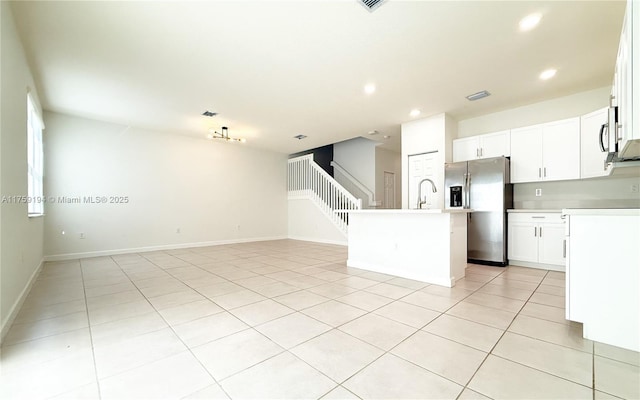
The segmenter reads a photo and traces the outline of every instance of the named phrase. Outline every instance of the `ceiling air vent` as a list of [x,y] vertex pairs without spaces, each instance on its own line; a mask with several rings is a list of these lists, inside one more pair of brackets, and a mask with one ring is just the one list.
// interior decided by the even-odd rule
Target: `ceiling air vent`
[[488,91],[484,90],[470,95],[465,97],[470,101],[474,101],[477,100],[490,96],[490,94]]
[[365,6],[369,11],[374,11],[378,6],[379,8],[380,4],[385,0],[359,0],[359,2]]
[[300,134],[293,137],[294,138],[300,140],[305,139],[307,136]]
[[208,117],[212,117],[217,115],[217,113],[206,110],[206,111],[203,112],[202,115]]

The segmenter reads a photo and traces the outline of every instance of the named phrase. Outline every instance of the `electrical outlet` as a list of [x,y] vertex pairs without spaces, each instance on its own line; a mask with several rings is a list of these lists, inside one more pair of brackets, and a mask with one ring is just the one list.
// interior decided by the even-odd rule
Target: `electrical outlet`
[[80,240],[81,239],[85,239],[86,236],[84,235],[86,234],[81,232],[79,235]]
[[180,234],[181,233],[181,229],[180,228],[176,228],[176,234]]
[[535,196],[538,197],[542,196],[542,189],[535,189]]
[[638,185],[636,184],[632,184],[630,188],[631,193],[638,193],[639,189]]

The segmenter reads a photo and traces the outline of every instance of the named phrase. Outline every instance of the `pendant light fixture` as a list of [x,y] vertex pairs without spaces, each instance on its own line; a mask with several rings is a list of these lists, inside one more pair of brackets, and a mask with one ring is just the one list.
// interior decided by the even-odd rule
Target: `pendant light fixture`
[[222,132],[220,133],[214,130],[213,128],[209,129],[209,134],[206,136],[210,139],[221,139],[227,141],[232,141],[244,143],[247,140],[244,138],[235,138],[229,137],[228,132],[228,128],[226,127],[222,127],[221,130]]

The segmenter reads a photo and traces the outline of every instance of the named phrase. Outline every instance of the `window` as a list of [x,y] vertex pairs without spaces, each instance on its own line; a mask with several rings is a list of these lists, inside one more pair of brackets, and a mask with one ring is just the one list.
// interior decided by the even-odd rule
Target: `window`
[[44,203],[43,190],[43,153],[42,136],[43,124],[37,108],[31,95],[27,93],[27,149],[28,153],[27,157],[28,165],[28,216],[39,216],[43,215],[44,211],[43,207]]

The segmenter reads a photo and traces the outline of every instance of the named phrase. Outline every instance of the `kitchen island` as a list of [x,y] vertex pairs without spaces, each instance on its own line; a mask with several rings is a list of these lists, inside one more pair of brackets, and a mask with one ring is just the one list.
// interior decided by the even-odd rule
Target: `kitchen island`
[[450,287],[454,286],[456,281],[464,277],[467,260],[467,213],[473,211],[467,209],[445,210],[379,210],[371,209],[350,211],[349,216],[348,241],[348,266],[420,281]]
[[566,221],[567,257],[566,280],[566,319],[583,323],[583,336],[588,339],[635,351],[640,351],[640,250],[638,246],[640,242],[640,209],[562,209]]

